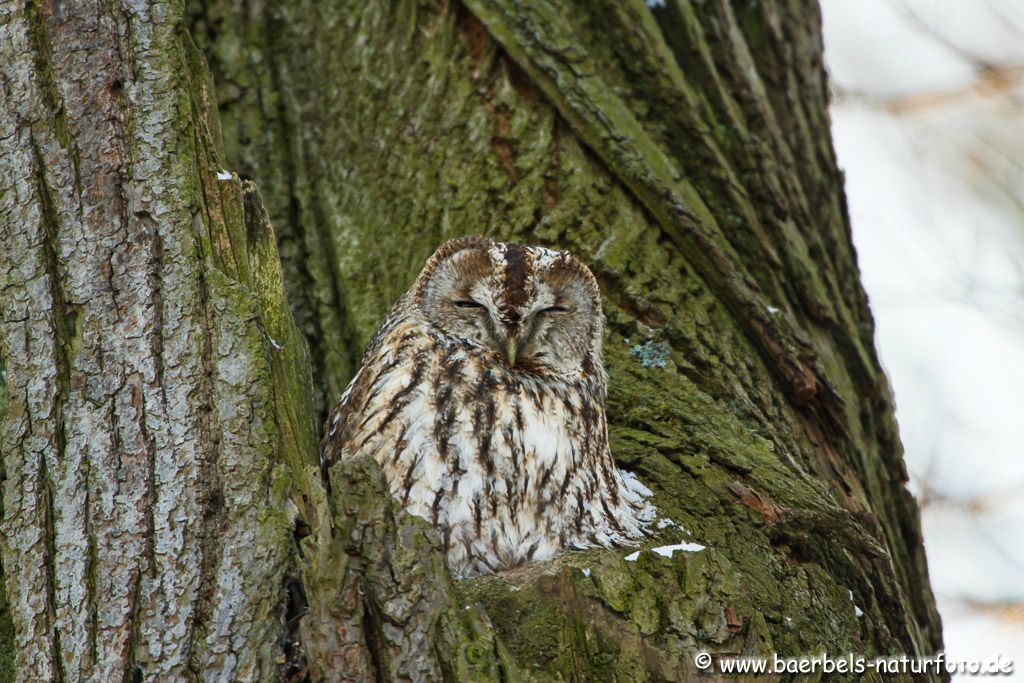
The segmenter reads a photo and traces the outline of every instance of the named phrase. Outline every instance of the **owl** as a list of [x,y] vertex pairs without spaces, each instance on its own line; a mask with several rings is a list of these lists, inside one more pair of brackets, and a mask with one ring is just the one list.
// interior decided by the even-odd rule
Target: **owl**
[[461,578],[510,569],[528,561],[549,559],[563,550],[626,545],[644,536],[656,513],[645,497],[651,493],[630,474],[619,472],[609,449],[605,407],[607,376],[602,363],[603,317],[596,280],[588,268],[568,252],[497,242],[474,235],[446,242],[431,256],[411,287],[395,304],[367,348],[360,368],[326,422],[320,457],[325,468],[343,459],[369,455],[380,462],[392,494],[406,510],[427,520],[440,532],[453,576]]

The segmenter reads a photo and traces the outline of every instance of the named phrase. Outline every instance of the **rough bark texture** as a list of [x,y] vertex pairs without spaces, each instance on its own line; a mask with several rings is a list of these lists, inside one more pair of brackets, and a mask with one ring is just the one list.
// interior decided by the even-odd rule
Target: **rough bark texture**
[[[4,567],[16,662],[21,679],[132,678],[272,679],[306,670],[316,680],[675,680],[696,675],[693,654],[932,653],[942,645],[887,384],[874,352],[872,323],[858,275],[829,129],[818,10],[802,2],[671,1],[652,10],[639,0],[577,3],[503,0],[356,2],[192,0],[188,5],[123,1],[96,6],[8,3],[0,21],[0,317]],[[621,550],[574,553],[509,574],[453,583],[427,524],[399,512],[372,462],[336,465],[327,491],[317,476],[314,424],[340,393],[381,317],[443,238],[471,233],[572,249],[596,271],[605,297],[612,452],[655,491],[655,504],[677,523],[653,543],[697,540],[707,551],[624,560]],[[261,186],[266,213],[251,183],[218,179],[224,165]],[[217,84],[215,96],[186,27],[206,54]]]
[[219,130],[205,114],[212,97],[202,59],[182,27],[182,7],[173,3],[41,4],[7,3],[0,27],[0,61],[3,71],[0,173],[0,347],[6,366],[2,440],[4,481],[3,562],[20,680],[124,680],[179,679],[243,680],[276,678],[284,633],[284,585],[293,543],[287,506],[290,472],[316,460],[305,347],[288,314],[274,236],[252,185],[219,175]]

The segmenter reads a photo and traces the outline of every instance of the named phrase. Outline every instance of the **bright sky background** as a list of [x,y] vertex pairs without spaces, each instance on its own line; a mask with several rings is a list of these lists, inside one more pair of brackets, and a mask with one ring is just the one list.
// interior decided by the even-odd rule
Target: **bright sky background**
[[896,393],[897,412],[913,489],[923,503],[923,524],[931,575],[943,620],[948,657],[989,659],[999,654],[1017,659],[1013,680],[1024,680],[1024,222],[1024,3],[1017,0],[823,0],[826,59],[832,79],[834,140],[846,177],[854,240],[877,325],[877,344]]

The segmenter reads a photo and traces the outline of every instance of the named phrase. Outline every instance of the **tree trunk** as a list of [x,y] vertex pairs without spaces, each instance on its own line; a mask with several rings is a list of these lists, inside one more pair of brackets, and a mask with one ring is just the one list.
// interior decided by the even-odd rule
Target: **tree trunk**
[[[693,654],[930,654],[941,648],[940,624],[928,581],[916,505],[908,491],[889,387],[877,359],[830,136],[818,9],[805,3],[704,1],[551,3],[498,0],[371,2],[193,0],[187,5],[122,1],[96,6],[8,3],[1,29],[0,289],[4,487],[3,558],[10,622],[0,635],[21,679],[400,680],[678,680],[698,675]],[[429,525],[400,512],[372,461],[337,464],[323,486],[315,455],[319,421],[343,389],[378,322],[442,239],[470,233],[571,249],[595,270],[605,298],[611,444],[617,460],[651,487],[660,511],[675,521],[651,545],[690,540],[708,549],[624,560],[627,550],[576,552],[503,575],[453,582]],[[186,26],[210,62],[216,92]]]
[[288,315],[273,233],[252,185],[222,174],[216,120],[206,117],[209,88],[201,58],[182,28],[181,7],[157,3],[45,5],[9,3],[0,30],[3,75],[0,189],[2,352],[6,367],[2,441],[4,471],[3,560],[18,678],[22,680],[130,680],[204,678],[219,680],[274,679],[285,633],[285,583],[291,560],[292,522],[286,503],[305,462],[316,472],[315,433],[308,399],[310,379],[304,345]]

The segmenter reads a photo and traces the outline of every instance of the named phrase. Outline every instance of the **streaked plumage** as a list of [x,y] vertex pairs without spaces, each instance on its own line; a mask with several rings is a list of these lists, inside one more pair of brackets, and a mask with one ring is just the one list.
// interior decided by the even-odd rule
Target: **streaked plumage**
[[550,558],[563,549],[622,545],[641,537],[656,513],[633,486],[625,486],[608,448],[605,410],[606,380],[601,351],[603,321],[597,284],[587,267],[567,253],[467,237],[444,244],[428,261],[411,289],[400,298],[367,348],[362,365],[327,422],[321,453],[325,467],[341,459],[367,454],[381,463],[393,494],[409,512],[433,522],[443,537],[453,575],[464,577],[511,568],[523,562]]

